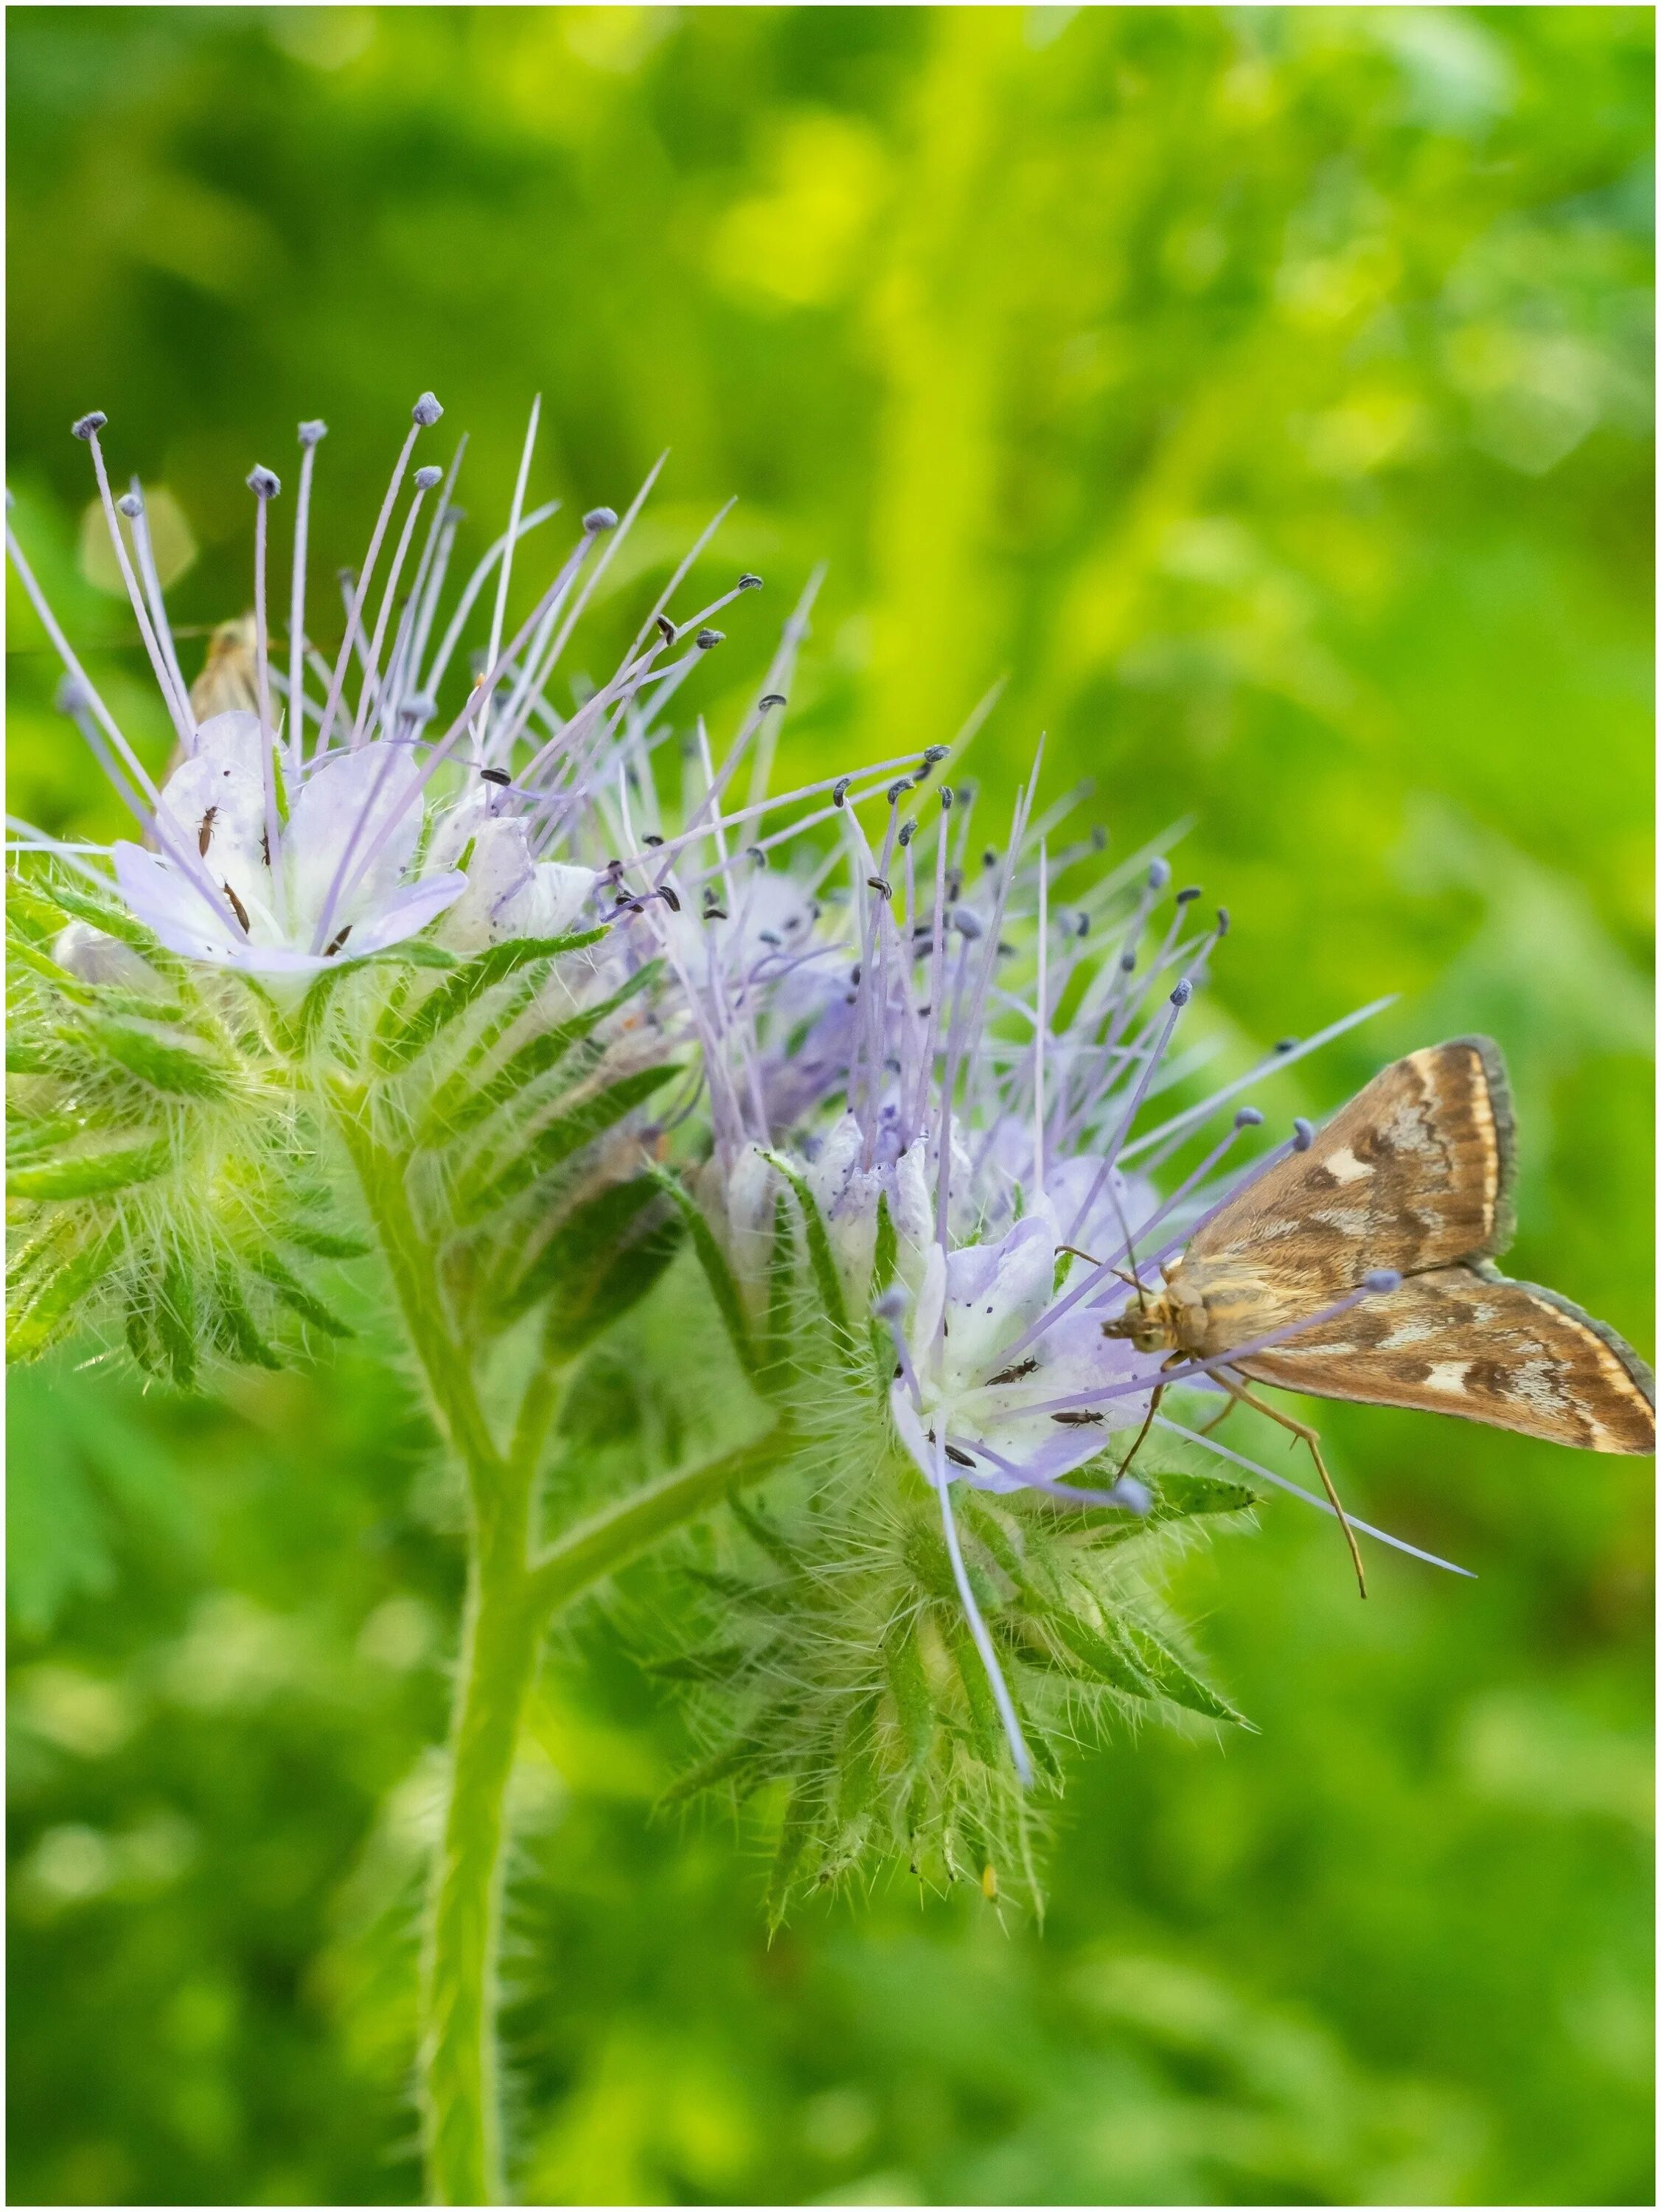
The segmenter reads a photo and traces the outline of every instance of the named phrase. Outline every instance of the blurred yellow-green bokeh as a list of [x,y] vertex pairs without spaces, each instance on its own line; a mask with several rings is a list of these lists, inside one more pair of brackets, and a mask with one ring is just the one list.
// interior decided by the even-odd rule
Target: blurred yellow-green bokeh
[[[828,564],[783,765],[806,774],[949,738],[992,683],[1006,686],[968,763],[1001,811],[1045,731],[1046,791],[1086,778],[1118,847],[1186,817],[1179,867],[1234,913],[1209,1018],[1226,1060],[1393,991],[1391,1010],[1261,1094],[1271,1118],[1327,1109],[1393,1051],[1470,1029],[1494,1033],[1513,1068],[1525,1156],[1515,1273],[1555,1285],[1651,1350],[1652,12],[1635,9],[19,9],[9,17],[10,455],[15,522],[91,667],[159,764],[167,742],[127,612],[81,528],[91,488],[70,418],[103,407],[112,465],[171,498],[172,608],[195,635],[248,604],[251,464],[292,471],[297,421],[322,415],[317,574],[357,559],[415,395],[431,386],[470,441],[460,494],[478,547],[500,527],[532,395],[543,399],[534,495],[622,505],[662,450],[670,456],[622,586],[597,615],[593,664],[716,506],[739,500],[700,576],[760,568],[701,702],[723,729],[812,565]],[[1363,1607],[1327,1524],[1287,1501],[1184,1565],[1176,1595],[1253,1735],[1126,1740],[1082,1753],[1060,1820],[1045,1928],[891,1888],[763,1937],[760,1833],[653,1815],[681,1741],[615,1618],[579,1620],[539,1693],[508,2021],[522,2195],[541,2202],[1651,2203],[1651,1470],[1424,1418],[1331,1409],[1334,1458],[1360,1510],[1476,1571],[1473,1583],[1382,1557]],[[11,2199],[20,2202],[355,2202],[412,2195],[407,1924],[443,1715],[458,1570],[421,1413],[367,1353],[191,1403],[67,1361],[11,1383]],[[13,592],[9,804],[52,830],[107,836],[120,819],[52,697],[56,670]]]

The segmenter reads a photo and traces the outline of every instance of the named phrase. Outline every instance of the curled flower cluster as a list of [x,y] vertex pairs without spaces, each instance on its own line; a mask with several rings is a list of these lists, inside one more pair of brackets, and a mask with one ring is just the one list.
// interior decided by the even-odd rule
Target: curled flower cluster
[[1037,816],[1037,764],[1004,838],[986,845],[960,739],[773,795],[770,768],[817,580],[789,617],[772,666],[718,760],[703,724],[677,744],[670,710],[721,635],[713,618],[761,580],[747,574],[694,613],[673,611],[703,539],[677,568],[606,683],[559,692],[572,634],[641,507],[593,509],[511,635],[510,583],[554,507],[527,508],[535,412],[503,532],[452,594],[457,468],[410,465],[442,410],[421,396],[328,654],[308,632],[307,521],[323,424],[302,424],[284,647],[273,645],[267,556],[278,477],[253,471],[254,611],[221,635],[195,684],[185,684],[136,486],[114,495],[95,414],[77,422],[178,750],[158,784],[76,659],[9,528],[12,559],[67,672],[62,704],[134,816],[136,834],[102,853],[14,824],[10,1345],[33,1357],[77,1325],[118,1324],[142,1364],[188,1383],[208,1355],[276,1364],[307,1331],[347,1329],[308,1271],[363,1248],[336,1225],[336,1194],[355,1177],[440,1406],[446,1372],[535,1314],[543,1369],[560,1373],[689,1245],[750,1383],[778,1415],[773,1476],[759,1504],[735,1501],[724,1559],[697,1566],[710,1632],[655,1662],[690,1686],[709,1756],[683,1787],[784,1788],[774,1900],[882,1861],[1034,1891],[1032,1808],[1068,1739],[1113,1711],[1234,1716],[1199,1677],[1137,1563],[1149,1543],[1255,1502],[1237,1476],[1188,1464],[1202,1439],[1160,1410],[1167,1375],[1134,1339],[1149,1272],[1288,1146],[1241,1161],[1262,1119],[1241,1092],[1349,1024],[1284,1047],[1207,1093],[1190,1009],[1227,927],[1152,849],[1115,862],[1101,830],[1069,834],[1078,793]]

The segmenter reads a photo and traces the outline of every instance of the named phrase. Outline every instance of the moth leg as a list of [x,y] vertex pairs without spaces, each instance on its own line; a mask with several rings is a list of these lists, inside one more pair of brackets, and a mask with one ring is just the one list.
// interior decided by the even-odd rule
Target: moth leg
[[1362,1598],[1367,1595],[1365,1571],[1355,1534],[1322,1456],[1318,1431],[1285,1413],[1252,1391],[1249,1387],[1219,1370],[1218,1377],[1231,1392],[1231,1402],[1242,1402],[1263,1413],[1308,1446],[1326,1494],[1344,1533]]
[[1122,1479],[1140,1450],[1150,1430],[1167,1386],[1161,1384],[1155,1387],[1151,1395],[1149,1410],[1137,1437],[1115,1473],[1115,1482]]

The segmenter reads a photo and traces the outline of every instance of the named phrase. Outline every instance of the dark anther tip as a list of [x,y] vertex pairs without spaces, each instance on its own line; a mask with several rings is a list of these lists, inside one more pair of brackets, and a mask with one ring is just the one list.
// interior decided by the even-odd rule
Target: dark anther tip
[[673,644],[677,634],[676,624],[666,615],[659,614],[655,619],[656,629],[665,643]]
[[1192,985],[1186,977],[1179,981],[1170,994],[1170,1002],[1173,1007],[1181,1008],[1188,1003],[1192,994]]
[[900,779],[888,787],[886,794],[888,804],[892,806],[897,805],[900,797],[913,787],[910,779]]
[[924,762],[931,767],[948,757],[950,748],[945,745],[931,745],[925,749],[923,757]]
[[694,641],[700,651],[709,651],[724,641],[725,634],[712,628],[706,628],[698,633]]
[[1148,872],[1147,881],[1149,888],[1156,890],[1161,890],[1169,883],[1172,872],[1169,864],[1163,858],[1157,858],[1150,863]]
[[1264,1118],[1263,1113],[1253,1106],[1246,1105],[1238,1109],[1234,1118],[1235,1128],[1242,1128],[1261,1125]]
[[915,836],[917,825],[914,821],[908,821],[900,826],[898,835],[898,843],[901,848],[907,848]]
[[1202,887],[1197,885],[1191,885],[1180,890],[1175,896],[1175,902],[1179,905],[1189,903],[1200,896]]
[[1118,965],[1121,972],[1128,974],[1133,971],[1137,964],[1137,956],[1134,951],[1127,951],[1120,956]]
[[1313,1126],[1306,1117],[1294,1117],[1293,1141],[1294,1150],[1300,1152],[1309,1149],[1313,1141],[1314,1133]]
[[582,516],[584,531],[591,535],[617,528],[619,518],[615,510],[609,507],[601,506],[588,511]]
[[1295,1048],[1300,1040],[1294,1036],[1287,1036],[1277,1040],[1273,1048],[1276,1054],[1283,1054]]
[[246,480],[248,487],[260,501],[268,501],[277,496],[281,489],[280,480],[273,471],[267,468],[257,465],[249,474]]
[[764,712],[775,708],[782,708],[787,703],[785,695],[771,693],[762,696],[758,702],[758,709]]
[[89,441],[106,425],[108,417],[102,410],[93,410],[75,420],[71,427],[73,436],[83,441]]
[[116,502],[119,512],[130,520],[136,520],[143,511],[143,501],[140,493],[130,491],[124,495]]
[[482,780],[497,786],[506,787],[511,784],[512,779],[508,772],[499,768],[485,767],[480,770]]
[[954,802],[954,794],[952,787],[949,786],[942,786],[939,792],[940,803],[943,812],[949,811]]
[[298,439],[301,447],[312,448],[327,435],[327,424],[318,417],[300,422],[298,426]]
[[415,404],[411,410],[413,421],[421,427],[430,427],[440,418],[444,410],[434,394],[429,391],[422,393]]
[[739,576],[737,587],[741,591],[753,591],[763,587],[763,579],[758,574],[749,572],[746,572]]
[[764,868],[768,866],[767,856],[764,849],[757,843],[746,848],[746,856],[750,859],[754,865]]
[[885,898],[892,898],[892,887],[886,879],[879,876],[874,875],[866,878],[867,886]]
[[851,777],[845,776],[837,782],[833,790],[832,795],[833,805],[840,809],[846,803],[846,794],[852,781]]
[[1216,911],[1217,934],[1219,938],[1225,937],[1228,933],[1231,924],[1229,910],[1225,907],[1219,906]]
[[652,848],[661,847],[665,842],[662,836],[655,833],[647,833],[643,837],[641,842],[646,846]]
[[443,471],[439,466],[428,465],[416,471],[414,479],[416,489],[424,493],[435,488],[442,480]]

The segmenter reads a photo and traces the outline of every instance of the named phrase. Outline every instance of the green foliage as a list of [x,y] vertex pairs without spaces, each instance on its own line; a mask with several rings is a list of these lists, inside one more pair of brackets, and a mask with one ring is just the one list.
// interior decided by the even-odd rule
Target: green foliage
[[[1272,1121],[1331,1108],[1391,1051],[1474,1028],[1501,1035],[1517,1078],[1525,1169],[1519,1266],[1649,1341],[1652,463],[1642,356],[1650,325],[1652,21],[1640,9],[1522,10],[25,10],[9,24],[12,346],[9,463],[20,525],[91,672],[155,773],[173,743],[129,618],[76,562],[88,481],[68,417],[106,405],[124,467],[178,497],[201,550],[168,594],[177,620],[206,626],[248,605],[247,466],[300,415],[330,418],[312,522],[321,575],[358,560],[412,392],[430,382],[471,435],[461,557],[482,552],[510,491],[529,392],[544,394],[536,495],[613,502],[673,447],[633,557],[655,584],[720,501],[743,495],[701,576],[753,563],[780,600],[821,557],[830,568],[780,751],[787,775],[950,732],[996,676],[1010,682],[969,763],[994,826],[1045,727],[1047,791],[1092,774],[1120,849],[1191,813],[1182,866],[1235,913],[1205,1042],[1224,1068],[1386,989],[1392,1013],[1259,1096]],[[1480,1571],[1471,1585],[1383,1559],[1360,1606],[1328,1523],[1277,1503],[1258,1534],[1187,1554],[1171,1590],[1258,1735],[1160,1730],[1070,1760],[1042,1934],[962,1885],[921,1915],[910,1881],[757,1934],[775,1803],[737,1825],[652,1810],[690,1756],[621,1630],[594,1620],[542,1681],[528,1729],[512,1990],[519,2194],[532,2202],[1633,2203],[1651,2201],[1651,1522],[1645,1472],[1420,1419],[1325,1409],[1337,1480],[1363,1510]],[[406,2202],[412,1946],[456,1575],[433,1444],[377,1364],[349,1342],[324,1376],[245,1374],[206,1406],[42,1366],[14,1380],[9,1497],[59,1595],[15,1613],[11,2193],[35,2202]],[[707,1298],[681,1298],[689,1255],[579,1373],[558,1483],[586,1498],[679,1455],[695,1401],[743,1399]],[[50,704],[58,671],[14,599],[8,768],[15,810],[66,836],[129,834],[101,775]],[[325,1060],[382,986],[349,963],[312,1014]],[[710,677],[751,694],[771,640],[737,623]],[[597,672],[639,619],[638,576],[596,604]],[[181,1507],[175,1519],[118,1486],[145,1439]],[[676,1584],[642,1570],[624,1604],[676,1620]],[[96,1454],[64,1437],[80,1406],[117,1416]],[[530,1249],[549,1213],[534,1189],[502,1218]],[[8,1056],[49,1075],[55,1040]]]
[[[1035,1846],[1069,1747],[1100,1735],[1111,1718],[1189,1714],[1236,1723],[1241,1717],[1189,1666],[1161,1616],[1151,1577],[1164,1533],[1206,1516],[1236,1514],[1256,1501],[1242,1486],[1179,1473],[1152,1477],[1147,1517],[1021,1492],[998,1499],[956,1485],[952,1494],[967,1571],[1045,1786],[1036,1796],[1019,1784],[983,1661],[971,1638],[942,1528],[940,1499],[893,1439],[885,1407],[892,1353],[886,1335],[856,1370],[860,1393],[850,1394],[850,1346],[840,1279],[835,1314],[824,1310],[811,1225],[834,1267],[812,1196],[797,1185],[808,1237],[798,1241],[781,1200],[770,1274],[776,1362],[757,1376],[802,1441],[795,1462],[768,1484],[761,1504],[735,1496],[730,1508],[738,1541],[731,1560],[693,1572],[707,1601],[701,1637],[651,1660],[655,1673],[688,1686],[702,1755],[667,1796],[675,1803],[714,1790],[738,1802],[786,1784],[766,1905],[775,1929],[803,1899],[849,1880],[900,1869],[936,1891],[969,1877],[1028,1907],[1042,1903]],[[742,1362],[751,1353],[743,1327],[733,1345]]]

